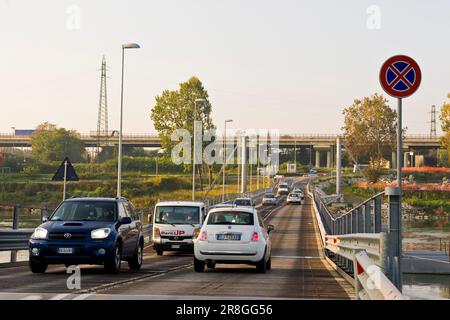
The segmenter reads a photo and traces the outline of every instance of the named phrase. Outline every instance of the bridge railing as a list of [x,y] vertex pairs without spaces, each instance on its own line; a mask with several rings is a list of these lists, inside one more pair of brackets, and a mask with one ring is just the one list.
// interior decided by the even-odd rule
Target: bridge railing
[[406,299],[394,285],[389,277],[392,263],[389,235],[382,231],[382,214],[381,205],[384,192],[378,194],[365,201],[356,207],[343,214],[339,215],[330,212],[319,193],[308,183],[308,193],[313,202],[313,207],[320,230],[324,252],[327,259],[345,278],[355,286],[355,294],[358,299]]

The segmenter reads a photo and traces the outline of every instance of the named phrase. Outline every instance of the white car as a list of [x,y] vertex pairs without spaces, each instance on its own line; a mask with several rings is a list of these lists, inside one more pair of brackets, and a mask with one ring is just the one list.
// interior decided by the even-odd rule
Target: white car
[[265,193],[262,199],[262,205],[275,205],[277,204],[277,200],[274,194],[272,193]]
[[277,195],[279,196],[283,195],[287,195],[289,192],[289,188],[287,183],[282,183],[278,186]]
[[214,268],[217,263],[246,264],[255,265],[258,272],[264,273],[266,270],[271,269],[271,242],[269,234],[274,228],[272,224],[266,227],[262,219],[254,208],[248,207],[235,207],[233,208],[221,208],[213,209],[209,212],[205,221],[202,227],[194,241],[194,270],[197,272],[203,272],[206,264],[209,268]]
[[291,193],[287,196],[286,201],[286,203],[287,205],[295,203],[296,204],[301,204],[301,198],[300,194],[296,193]]
[[251,199],[252,198],[237,198],[233,201],[233,205],[236,206],[253,207],[254,205]]

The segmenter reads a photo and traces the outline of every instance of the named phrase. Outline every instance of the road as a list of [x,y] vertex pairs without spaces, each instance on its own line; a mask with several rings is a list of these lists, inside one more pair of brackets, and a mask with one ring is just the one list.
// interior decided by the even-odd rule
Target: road
[[[240,265],[217,265],[215,269],[208,269],[203,273],[194,273],[192,264],[193,259],[191,254],[167,253],[158,257],[149,246],[145,251],[143,269],[138,272],[129,271],[124,262],[122,272],[118,275],[104,274],[102,267],[92,266],[81,266],[81,290],[68,290],[66,284],[68,276],[64,267],[52,266],[42,275],[32,274],[25,265],[0,268],[0,299],[167,299],[170,295],[170,299],[272,299],[276,298],[289,299],[352,299],[353,288],[331,268],[322,256],[318,229],[312,213],[311,201],[308,197],[303,205],[284,205],[284,196],[276,207],[263,207],[258,210],[266,219],[266,223],[274,224],[275,230],[272,234],[272,269],[264,274],[256,273],[254,266]],[[306,180],[299,180],[295,185],[304,187]]]

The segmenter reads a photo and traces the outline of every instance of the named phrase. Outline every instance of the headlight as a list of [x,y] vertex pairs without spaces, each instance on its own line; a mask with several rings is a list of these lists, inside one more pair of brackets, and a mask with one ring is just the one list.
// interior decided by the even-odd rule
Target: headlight
[[196,239],[200,233],[200,228],[195,228],[193,234],[193,239]]
[[32,236],[32,239],[37,239],[35,240],[41,239],[45,239],[47,238],[48,230],[44,228],[40,227],[36,228]]
[[91,238],[94,239],[104,239],[108,237],[111,232],[111,229],[109,228],[100,228],[102,229],[98,229],[91,231]]

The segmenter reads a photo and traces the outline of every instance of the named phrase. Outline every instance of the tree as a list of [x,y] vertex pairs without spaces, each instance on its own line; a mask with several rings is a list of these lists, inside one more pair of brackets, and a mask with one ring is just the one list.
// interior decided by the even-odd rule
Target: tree
[[46,122],[37,127],[35,135],[31,138],[32,152],[35,159],[41,161],[62,161],[67,155],[71,161],[76,162],[82,161],[85,155],[85,149],[83,141],[80,138],[78,133],[73,130],[67,130],[63,128],[57,128],[56,125],[50,124]]
[[396,144],[397,113],[387,105],[388,101],[381,95],[376,93],[370,97],[365,97],[361,100],[356,98],[352,105],[344,109],[344,127],[343,125],[345,147],[352,157],[357,159],[366,158],[369,162],[371,168],[379,170],[381,168],[383,160],[388,153],[392,151]]
[[[169,156],[174,146],[180,142],[171,140],[171,135],[175,129],[187,129],[193,137],[194,125],[193,127],[194,119],[202,122],[204,130],[214,128],[211,116],[212,107],[208,99],[208,94],[200,80],[196,77],[191,77],[188,81],[180,84],[178,90],[171,91],[167,90],[163,91],[161,95],[156,97],[156,103],[151,110],[151,118],[161,140],[162,146]],[[207,103],[197,103],[197,113],[194,115],[195,105],[195,100],[201,98],[205,99]],[[198,166],[198,171],[200,175],[200,181],[202,181],[202,174],[204,166]],[[209,172],[211,168],[207,166]]]
[[[447,151],[447,159],[449,159],[450,157],[450,103],[446,101],[441,108],[440,115],[441,127],[444,134],[441,139],[441,144]],[[448,94],[448,98],[450,99],[450,94]]]

